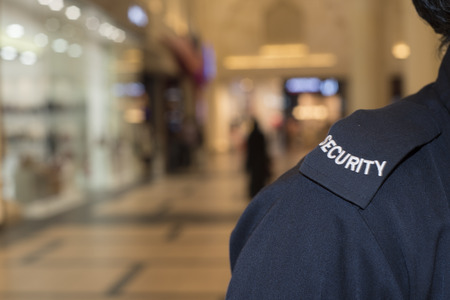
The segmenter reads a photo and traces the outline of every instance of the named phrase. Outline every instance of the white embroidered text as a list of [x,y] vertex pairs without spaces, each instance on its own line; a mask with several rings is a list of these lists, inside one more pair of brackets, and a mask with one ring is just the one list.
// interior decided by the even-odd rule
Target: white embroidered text
[[370,160],[358,157],[351,154],[346,151],[340,146],[336,143],[332,136],[333,135],[328,135],[323,142],[319,144],[321,150],[325,153],[327,153],[327,158],[333,160],[336,165],[341,165],[345,168],[357,173],[361,172],[365,175],[369,175],[374,169],[378,176],[382,177],[384,169],[387,163],[387,161]]

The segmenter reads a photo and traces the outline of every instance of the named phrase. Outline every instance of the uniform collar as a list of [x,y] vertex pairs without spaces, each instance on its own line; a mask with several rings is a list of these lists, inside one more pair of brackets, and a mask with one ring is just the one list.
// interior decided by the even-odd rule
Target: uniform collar
[[[307,177],[344,199],[364,209],[368,206],[383,183],[397,166],[401,164],[410,153],[429,142],[440,134],[440,129],[434,121],[434,115],[422,105],[407,100],[403,100],[387,107],[376,110],[360,110],[334,124],[330,130],[327,138],[305,157],[300,167],[300,172]],[[429,93],[422,97],[428,100]]]
[[443,59],[439,70],[439,74],[434,86],[438,93],[440,97],[440,99],[443,103],[449,112],[450,112],[450,48],[448,48],[446,53]]

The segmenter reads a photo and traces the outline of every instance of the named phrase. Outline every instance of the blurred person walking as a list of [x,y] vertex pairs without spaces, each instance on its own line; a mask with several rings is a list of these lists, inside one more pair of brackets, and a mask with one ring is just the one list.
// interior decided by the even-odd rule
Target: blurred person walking
[[260,128],[257,120],[253,118],[253,127],[247,139],[247,148],[245,166],[249,176],[249,184],[248,189],[249,195],[252,199],[267,183],[267,182],[270,177],[270,159],[268,153],[266,139]]
[[[415,94],[382,109],[359,111],[333,125],[327,137],[295,167],[257,195],[242,216],[231,236],[230,253],[232,275],[226,299],[440,299],[450,299],[450,50],[447,50],[436,81]],[[417,12],[442,36],[443,46],[450,44],[450,2],[446,0],[413,0]]]

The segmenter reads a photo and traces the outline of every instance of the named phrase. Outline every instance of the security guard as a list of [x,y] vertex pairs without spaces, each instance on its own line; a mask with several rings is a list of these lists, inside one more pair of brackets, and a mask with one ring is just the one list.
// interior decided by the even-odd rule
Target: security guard
[[[334,125],[325,139],[295,167],[255,197],[239,221],[231,237],[230,256],[232,275],[226,299],[450,299],[450,50],[444,57],[437,81],[425,87],[418,93],[392,105],[378,110],[359,111]],[[417,10],[446,41],[450,41],[450,12],[447,0],[414,0]]]

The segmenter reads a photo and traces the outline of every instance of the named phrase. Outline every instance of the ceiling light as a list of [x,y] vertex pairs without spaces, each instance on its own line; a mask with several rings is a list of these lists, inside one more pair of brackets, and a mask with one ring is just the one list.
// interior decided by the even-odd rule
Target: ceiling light
[[25,31],[23,26],[19,24],[10,24],[12,25],[8,25],[6,29],[6,33],[9,37],[14,38],[20,38],[24,35]]
[[1,55],[2,59],[9,61],[11,61],[15,59],[18,55],[18,52],[16,48],[10,46],[6,46],[1,49]]
[[115,27],[110,24],[106,22],[104,23],[102,23],[99,28],[99,32],[102,36],[107,37],[111,35],[114,31]]
[[70,20],[77,20],[81,15],[81,9],[76,6],[68,6],[65,12],[66,17]]
[[114,40],[114,41],[118,43],[122,43],[124,42],[126,38],[126,34],[125,31],[119,29],[117,36]]
[[128,17],[130,21],[131,22],[136,25],[140,27],[144,27],[146,26],[148,22],[148,18],[146,13],[143,8],[137,5],[133,5],[128,8]]
[[400,42],[396,44],[395,44],[392,49],[392,53],[395,58],[403,60],[403,59],[407,59],[410,56],[411,52],[409,45],[405,44],[407,43]]
[[54,11],[59,11],[63,9],[64,8],[64,4],[63,0],[52,0],[48,5],[51,10]]
[[88,17],[86,20],[86,24],[85,24],[88,29],[93,31],[98,30],[99,26],[100,26],[100,22],[98,18],[94,17]]
[[50,4],[52,0],[38,0],[39,4],[44,5],[49,5]]
[[38,33],[34,38],[34,42],[38,47],[42,47],[42,48],[48,45],[48,36],[43,33]]
[[25,65],[33,65],[36,63],[37,59],[37,55],[33,52],[29,51],[26,51],[21,54],[20,59],[21,63]]
[[332,67],[337,64],[337,59],[336,55],[329,53],[324,53],[320,54],[310,54],[304,57],[277,57],[255,56],[230,56],[225,58],[224,63],[224,68],[231,70],[272,69],[316,68],[323,68]]
[[329,78],[331,79],[327,79],[321,82],[320,89],[322,95],[327,96],[332,96],[338,93],[339,89],[339,82],[335,79]]
[[304,44],[268,44],[260,47],[260,55],[264,56],[273,57],[299,57],[307,55],[309,51],[308,46]]
[[68,47],[68,43],[66,40],[62,39],[55,39],[57,40],[53,41],[52,46],[53,50],[57,53],[63,53],[67,51]]

